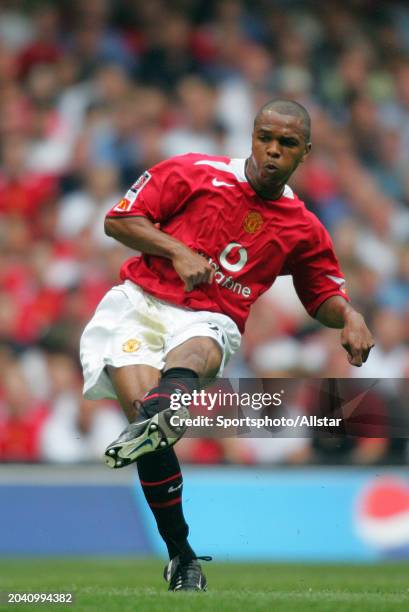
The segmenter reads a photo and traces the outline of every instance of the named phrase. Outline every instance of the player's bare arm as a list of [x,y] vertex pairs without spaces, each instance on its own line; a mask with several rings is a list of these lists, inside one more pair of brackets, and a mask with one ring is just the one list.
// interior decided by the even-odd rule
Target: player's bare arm
[[164,257],[171,260],[175,270],[185,285],[185,291],[190,292],[195,287],[203,283],[212,283],[214,276],[214,269],[205,258],[197,253],[175,238],[159,230],[146,217],[129,217],[125,218],[107,218],[105,222],[105,231],[107,235],[114,238],[126,246],[146,254]]
[[316,318],[319,322],[328,327],[342,329],[341,338],[342,345],[346,350],[348,354],[348,360],[350,364],[359,367],[367,360],[370,351],[374,344],[374,340],[371,333],[368,328],[362,315],[355,310],[348,302],[339,296],[332,296],[321,305],[316,314]]

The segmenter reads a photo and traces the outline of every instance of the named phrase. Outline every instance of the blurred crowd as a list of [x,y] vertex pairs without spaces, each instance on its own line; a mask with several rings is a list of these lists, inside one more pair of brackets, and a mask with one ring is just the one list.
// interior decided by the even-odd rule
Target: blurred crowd
[[[330,230],[347,280],[347,287],[354,304],[368,319],[377,343],[367,364],[358,370],[349,366],[337,332],[319,327],[304,311],[293,291],[291,278],[283,277],[255,304],[239,353],[225,374],[232,377],[356,377],[396,379],[386,386],[381,399],[387,413],[404,394],[409,371],[409,80],[409,6],[403,1],[352,0],[319,2],[290,0],[97,0],[57,2],[0,0],[0,461],[91,461],[119,432],[125,423],[117,406],[110,401],[92,402],[82,400],[78,350],[79,337],[102,295],[117,282],[120,264],[131,253],[103,233],[104,214],[144,170],[168,156],[194,151],[242,158],[249,154],[253,114],[267,100],[276,97],[295,99],[306,106],[312,117],[313,152],[292,178],[291,186]],[[406,443],[396,445],[385,430],[379,438],[370,438],[370,431],[353,441],[349,450],[339,443],[327,454],[311,440],[301,444],[276,440],[266,462],[312,462],[332,455],[358,464],[407,459]],[[259,444],[227,441],[188,440],[179,445],[185,460],[194,462],[263,461]],[[308,411],[308,402],[301,393],[296,409]],[[409,410],[401,399],[400,410]]]

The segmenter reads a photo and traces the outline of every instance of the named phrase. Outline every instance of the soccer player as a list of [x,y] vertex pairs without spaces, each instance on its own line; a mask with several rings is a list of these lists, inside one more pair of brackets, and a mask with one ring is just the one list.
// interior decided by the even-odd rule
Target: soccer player
[[107,235],[142,253],[124,262],[120,274],[123,283],[112,288],[102,300],[81,338],[81,358],[85,377],[84,394],[88,399],[117,398],[130,423],[121,435],[106,450],[106,462],[110,467],[119,468],[136,461],[142,488],[168,550],[170,561],[164,572],[171,590],[206,590],[206,581],[196,555],[188,541],[188,528],[182,509],[182,474],[173,445],[183,434],[186,428],[171,426],[171,415],[188,416],[187,409],[170,410],[170,397],[173,393],[190,392],[221,373],[227,361],[238,348],[251,305],[282,274],[291,274],[297,292],[308,313],[325,326],[342,329],[341,340],[351,364],[359,367],[367,358],[374,342],[362,316],[352,308],[344,288],[344,281],[327,231],[286,183],[310,150],[310,118],[305,108],[293,101],[274,100],[263,106],[255,117],[251,153],[247,160],[190,153],[164,161],[144,173],[130,188],[123,199],[107,213],[105,227]]

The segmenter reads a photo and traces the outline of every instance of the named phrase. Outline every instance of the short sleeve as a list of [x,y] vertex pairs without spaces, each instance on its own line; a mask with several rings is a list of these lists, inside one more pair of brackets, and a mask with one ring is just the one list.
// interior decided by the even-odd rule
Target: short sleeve
[[183,208],[190,190],[189,180],[186,174],[185,165],[180,158],[172,158],[158,164],[145,172],[133,183],[124,196],[107,214],[107,218],[143,216],[154,222],[163,222]]
[[311,227],[310,236],[299,244],[288,263],[288,271],[292,274],[294,286],[300,300],[309,314],[314,317],[321,304],[329,298],[338,295],[349,301],[345,286],[345,281],[335,254],[331,239],[327,231],[317,219]]

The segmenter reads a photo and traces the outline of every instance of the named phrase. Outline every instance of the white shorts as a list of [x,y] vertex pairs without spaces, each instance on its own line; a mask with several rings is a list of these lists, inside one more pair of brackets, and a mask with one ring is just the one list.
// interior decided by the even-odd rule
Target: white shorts
[[116,398],[115,392],[105,368],[109,365],[116,367],[131,365],[148,365],[162,371],[167,354],[173,349],[191,338],[201,336],[213,338],[221,348],[223,357],[218,376],[221,376],[223,369],[230,358],[240,347],[241,335],[236,324],[226,315],[204,311],[195,311],[170,304],[148,294],[128,279],[124,284],[112,288],[103,298],[97,308],[93,317],[84,329],[80,344],[80,354],[84,377],[84,396],[88,399]]

